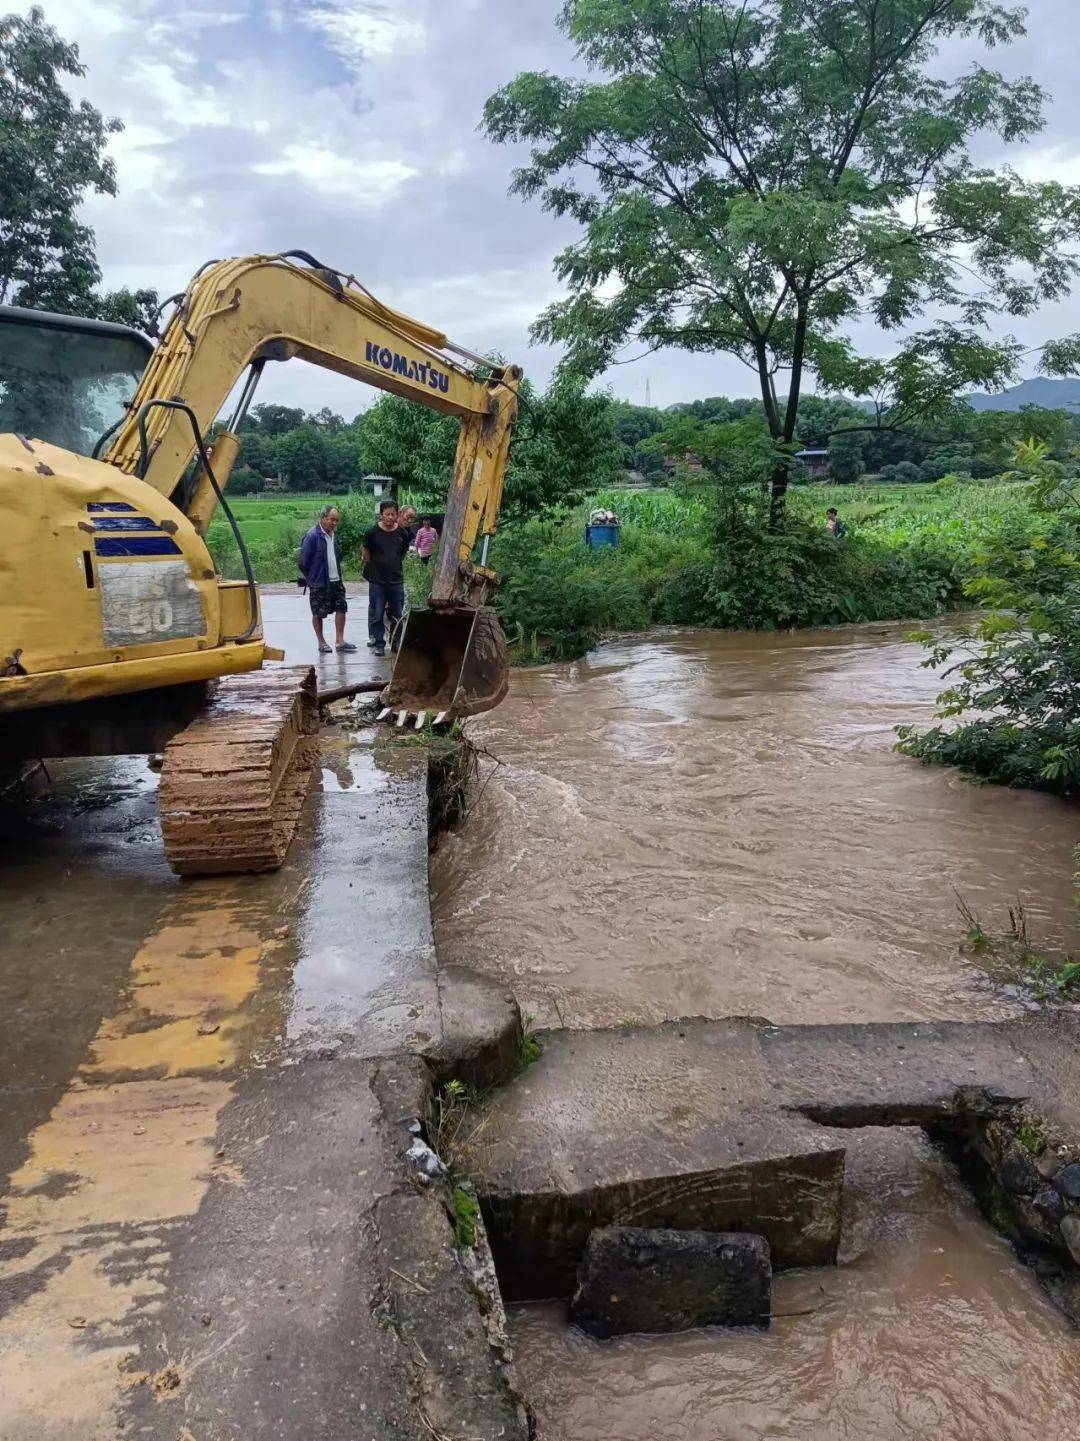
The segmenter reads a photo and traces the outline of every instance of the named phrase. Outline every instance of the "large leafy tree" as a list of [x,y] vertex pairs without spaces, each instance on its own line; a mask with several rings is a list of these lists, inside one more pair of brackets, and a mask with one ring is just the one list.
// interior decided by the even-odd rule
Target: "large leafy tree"
[[[974,36],[991,48],[1023,32],[1024,11],[992,0],[567,0],[560,22],[593,77],[524,73],[487,101],[484,124],[494,140],[528,144],[531,158],[516,174],[515,190],[579,221],[583,233],[555,261],[569,297],[546,310],[534,327],[539,338],[568,344],[568,365],[595,374],[628,342],[733,355],[751,368],[774,449],[769,468],[772,524],[781,519],[805,383],[874,399],[876,424],[893,427],[950,421],[959,394],[971,387],[997,389],[1017,376],[1022,350],[1003,330],[1010,320],[1066,293],[1075,273],[1080,191],[974,165],[968,146],[980,132],[1018,143],[1040,129],[1044,96],[1032,79],[1009,81],[982,63],[949,80],[931,65],[939,42]],[[844,331],[848,323],[868,316],[884,331],[878,356],[860,356]],[[1042,350],[1042,370],[1062,374],[1078,362],[1080,344],[1072,337]]]
[[[608,395],[587,393],[580,381],[565,376],[539,396],[527,380],[521,385],[519,417],[514,429],[502,505],[504,520],[535,513],[613,484],[618,478],[623,452],[615,431],[613,405]],[[452,472],[459,428],[456,420],[395,396],[384,396],[364,415],[361,426],[360,456],[363,470],[391,476],[437,504],[445,494]]]
[[43,9],[35,5],[24,15],[0,16],[0,302],[94,315],[101,301],[92,291],[100,278],[92,230],[79,219],[78,209],[87,192],[115,194],[115,169],[106,153],[107,137],[122,128],[117,120],[106,120],[89,102],[72,100],[63,79],[85,74],[77,46],[65,42],[45,20]]

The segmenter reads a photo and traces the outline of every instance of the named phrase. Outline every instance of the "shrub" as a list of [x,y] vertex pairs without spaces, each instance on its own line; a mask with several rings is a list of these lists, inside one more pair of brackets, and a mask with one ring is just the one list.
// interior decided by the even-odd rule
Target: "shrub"
[[1074,522],[1060,518],[1046,523],[1042,533],[1025,534],[1017,522],[980,550],[975,573],[965,588],[970,597],[998,608],[951,642],[931,645],[927,667],[942,668],[951,683],[938,697],[939,720],[977,716],[949,729],[938,725],[922,733],[911,726],[898,727],[899,750],[927,762],[955,765],[986,780],[1080,796],[1080,535]]

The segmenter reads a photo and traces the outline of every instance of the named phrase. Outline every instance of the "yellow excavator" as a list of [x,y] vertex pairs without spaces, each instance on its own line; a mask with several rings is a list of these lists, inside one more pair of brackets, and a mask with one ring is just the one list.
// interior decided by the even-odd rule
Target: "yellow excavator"
[[[499,577],[485,563],[500,504],[521,370],[495,365],[449,342],[445,334],[384,306],[354,278],[298,251],[212,262],[201,268],[175,306],[158,345],[127,327],[0,306],[0,660],[0,770],[40,758],[164,752],[159,805],[167,857],[178,874],[271,869],[281,864],[291,840],[314,761],[317,709],[312,668],[261,667],[283,657],[263,639],[258,592],[241,532],[223,494],[241,447],[240,429],[265,365],[298,357],[460,419],[459,438],[428,610],[412,612],[384,699],[390,708],[448,720],[498,705],[508,685],[505,640],[488,602]],[[219,506],[233,529],[246,576],[242,581],[218,576],[204,537]],[[238,385],[236,411],[209,444],[210,429]]]

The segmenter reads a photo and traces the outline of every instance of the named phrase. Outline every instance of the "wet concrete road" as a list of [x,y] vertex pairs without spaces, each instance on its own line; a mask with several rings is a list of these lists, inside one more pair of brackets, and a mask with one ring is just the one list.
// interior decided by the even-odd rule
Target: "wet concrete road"
[[[269,1435],[413,1436],[366,1301],[380,1283],[368,1257],[372,1206],[394,1199],[401,1119],[421,1105],[415,1070],[391,1073],[373,1059],[422,1049],[437,1033],[439,1009],[427,887],[426,771],[421,754],[376,763],[370,735],[327,728],[325,759],[286,865],[276,874],[179,881],[164,863],[156,814],[156,779],[142,759],[57,764],[50,794],[0,811],[3,934],[0,943],[0,1434],[4,1441],[97,1441],[131,1435],[202,1441]],[[266,634],[295,663],[317,659],[305,604],[296,592],[265,598]],[[355,617],[356,655],[326,657],[319,666],[322,689],[380,674]]]

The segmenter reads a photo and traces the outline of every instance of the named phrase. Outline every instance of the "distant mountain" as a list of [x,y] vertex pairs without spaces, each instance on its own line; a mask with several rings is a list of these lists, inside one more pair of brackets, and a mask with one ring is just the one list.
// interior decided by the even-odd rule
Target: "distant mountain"
[[1080,410],[1080,377],[1057,379],[1039,377],[1027,380],[1012,388],[998,394],[972,393],[965,397],[968,403],[976,411],[998,410],[1019,411],[1024,405],[1034,405],[1050,409]]

